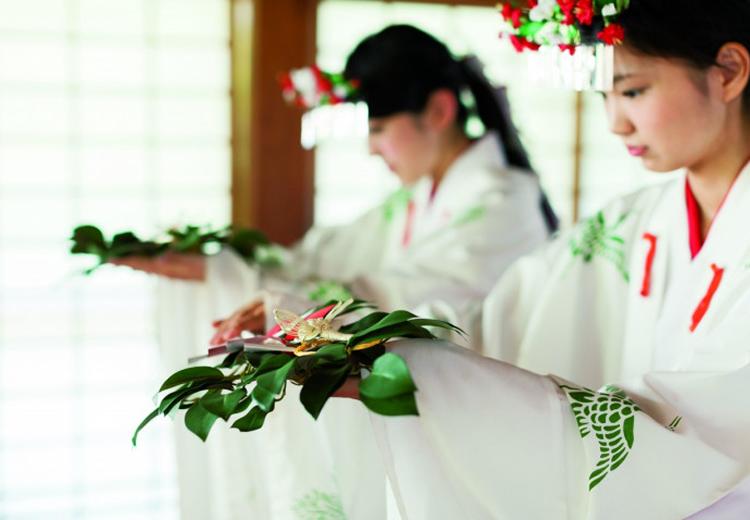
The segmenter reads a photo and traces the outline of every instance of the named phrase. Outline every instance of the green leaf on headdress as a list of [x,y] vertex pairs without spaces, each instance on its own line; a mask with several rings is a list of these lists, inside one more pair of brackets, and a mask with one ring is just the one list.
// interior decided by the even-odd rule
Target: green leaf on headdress
[[530,22],[521,26],[518,31],[519,35],[529,40],[533,40],[537,34],[546,24],[545,22]]

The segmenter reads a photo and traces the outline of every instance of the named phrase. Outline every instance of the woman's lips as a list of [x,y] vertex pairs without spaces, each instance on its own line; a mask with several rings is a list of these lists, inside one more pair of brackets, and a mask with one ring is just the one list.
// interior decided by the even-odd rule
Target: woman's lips
[[630,155],[635,157],[639,157],[644,156],[648,149],[646,146],[627,146],[627,149]]

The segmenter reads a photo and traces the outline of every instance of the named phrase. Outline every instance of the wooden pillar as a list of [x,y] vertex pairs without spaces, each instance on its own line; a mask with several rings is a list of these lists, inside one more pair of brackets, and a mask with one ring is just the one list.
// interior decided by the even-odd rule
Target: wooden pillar
[[233,136],[232,219],[235,224],[257,228],[264,232],[275,242],[289,244],[300,238],[313,222],[314,160],[312,152],[303,150],[300,145],[301,112],[284,104],[277,80],[279,73],[292,68],[313,64],[316,56],[315,39],[317,0],[232,0],[232,62]]

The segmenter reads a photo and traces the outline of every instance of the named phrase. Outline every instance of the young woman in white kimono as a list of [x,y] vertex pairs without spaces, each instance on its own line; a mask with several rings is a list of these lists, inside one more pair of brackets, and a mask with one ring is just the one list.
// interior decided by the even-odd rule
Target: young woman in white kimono
[[[249,267],[229,251],[206,260],[184,256],[153,260],[131,259],[120,263],[173,278],[203,280],[204,284],[169,282],[162,284],[160,331],[168,369],[183,367],[186,357],[206,352],[210,321],[262,296],[260,304],[253,303],[216,325],[215,343],[239,334],[241,329],[260,329],[282,298],[284,306],[297,311],[309,306],[312,293],[322,300],[331,296],[330,288],[342,289],[386,309],[418,307],[421,303],[439,298],[453,301],[482,298],[512,261],[536,248],[557,226],[510,119],[502,94],[495,91],[472,62],[455,60],[442,43],[412,26],[392,26],[362,41],[348,59],[345,75],[359,83],[359,98],[369,106],[371,152],[382,157],[406,188],[346,227],[311,230],[298,246],[286,251],[283,268],[263,271]],[[333,428],[317,427],[290,395],[258,433],[240,435],[217,424],[204,447],[184,432],[178,433],[181,489],[191,491],[182,498],[183,518],[308,518],[319,506],[356,519],[381,519],[384,514],[384,476],[376,450],[359,449],[373,444],[367,414],[351,402],[332,403],[322,417]],[[477,112],[488,132],[474,142],[463,131],[471,110],[462,102],[464,90],[473,94]],[[292,294],[302,296],[296,306],[289,299]]]
[[[613,202],[596,216],[510,268],[484,303],[484,354],[504,359],[504,363],[446,343],[403,341],[392,349],[407,361],[415,384],[419,417],[373,418],[402,519],[632,519],[675,520],[684,518],[722,520],[750,518],[750,128],[750,2],[743,0],[701,1],[633,0],[617,21],[625,28],[624,44],[615,48],[615,88],[604,97],[612,131],[653,172],[684,170],[678,178]],[[356,396],[352,380],[339,395]]]

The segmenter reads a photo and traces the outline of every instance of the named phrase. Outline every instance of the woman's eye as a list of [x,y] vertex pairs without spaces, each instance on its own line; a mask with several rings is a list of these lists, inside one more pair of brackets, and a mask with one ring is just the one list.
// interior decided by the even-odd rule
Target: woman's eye
[[623,96],[629,98],[635,98],[642,94],[647,89],[643,88],[639,88],[635,89],[631,89],[625,90],[622,93]]

